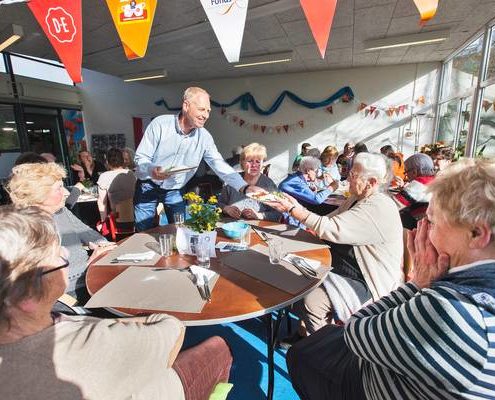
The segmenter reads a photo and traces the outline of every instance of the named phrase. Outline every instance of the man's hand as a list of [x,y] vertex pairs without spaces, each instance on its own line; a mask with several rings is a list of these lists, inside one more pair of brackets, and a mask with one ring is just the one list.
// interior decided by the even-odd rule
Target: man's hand
[[246,219],[250,219],[259,220],[263,219],[263,214],[257,212],[250,208],[247,208],[242,211],[241,216]]
[[151,174],[151,178],[157,180],[164,180],[170,177],[171,175],[172,174],[168,174],[166,170],[165,170],[161,167],[155,167],[154,169],[153,167]]
[[226,214],[235,219],[239,219],[241,215],[241,213],[240,209],[235,206],[225,206],[222,211]]
[[428,238],[429,222],[425,219],[418,222],[418,228],[408,232],[407,239],[407,246],[414,263],[413,275],[411,282],[417,285],[420,289],[430,287],[432,282],[437,281],[447,273],[450,262],[448,254],[438,254],[435,248]]

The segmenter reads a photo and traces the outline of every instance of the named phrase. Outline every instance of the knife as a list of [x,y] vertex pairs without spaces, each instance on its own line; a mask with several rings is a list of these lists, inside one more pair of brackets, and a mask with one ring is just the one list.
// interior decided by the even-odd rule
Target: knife
[[206,293],[205,295],[204,289],[198,282],[197,276],[195,274],[191,273],[190,276],[190,278],[192,282],[197,288],[199,292],[201,297],[203,300],[207,300]]
[[270,239],[269,238],[265,232],[259,231],[253,227],[251,227],[252,229],[260,238],[262,240],[265,242],[266,242]]
[[203,275],[204,289],[206,296],[207,301],[210,302],[211,302],[211,294],[209,286],[209,281],[205,275]]
[[296,257],[292,257],[288,260],[290,260],[291,264],[299,270],[303,275],[309,279],[312,279],[317,277],[317,273],[311,268],[306,267],[302,264],[300,259]]

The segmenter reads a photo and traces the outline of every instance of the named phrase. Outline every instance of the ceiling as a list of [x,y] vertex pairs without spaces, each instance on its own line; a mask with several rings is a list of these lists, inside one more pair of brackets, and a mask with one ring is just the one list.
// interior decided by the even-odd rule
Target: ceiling
[[[495,17],[495,0],[440,0],[436,16],[423,27],[419,26],[419,14],[412,0],[339,0],[326,53],[325,59],[321,59],[298,0],[250,0],[240,57],[282,52],[293,51],[293,60],[289,63],[277,64],[247,68],[233,68],[226,60],[199,0],[159,0],[146,56],[141,60],[127,61],[104,0],[83,0],[83,67],[109,74],[119,76],[166,68],[168,75],[167,82],[198,81],[207,79],[293,72],[303,72],[343,68],[420,62],[441,61],[459,47],[485,24]],[[57,60],[55,53],[25,3],[0,5],[0,31],[10,23],[23,25],[25,38],[8,49],[13,52]],[[420,32],[450,29],[450,39],[438,44],[406,47],[368,52],[364,50],[363,41]],[[161,84],[165,81],[158,80],[146,82]]]

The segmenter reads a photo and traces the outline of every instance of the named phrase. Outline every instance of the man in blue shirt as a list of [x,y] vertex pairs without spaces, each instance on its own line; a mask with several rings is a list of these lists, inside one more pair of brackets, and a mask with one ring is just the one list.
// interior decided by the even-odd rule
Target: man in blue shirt
[[[173,213],[185,213],[185,203],[182,198],[181,190],[193,176],[203,158],[213,171],[227,184],[243,193],[259,191],[263,189],[253,186],[249,186],[233,168],[226,163],[217,148],[210,133],[204,127],[211,111],[209,94],[204,90],[198,87],[190,87],[184,92],[182,110],[178,115],[163,115],[154,119],[147,128],[135,154],[136,174],[138,179],[134,199],[134,209],[136,230],[141,231],[152,228],[158,201],[163,203],[168,221],[173,221]],[[171,174],[166,171],[174,167],[194,167],[184,172]]]

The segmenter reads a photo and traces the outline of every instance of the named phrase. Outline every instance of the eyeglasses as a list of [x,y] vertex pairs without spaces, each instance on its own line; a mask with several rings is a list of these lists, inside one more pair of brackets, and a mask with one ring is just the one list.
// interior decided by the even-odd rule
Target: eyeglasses
[[69,262],[66,258],[62,257],[60,257],[64,262],[65,263],[59,266],[55,267],[54,267],[42,272],[41,275],[42,276],[56,271],[62,269],[66,268],[69,266]]

